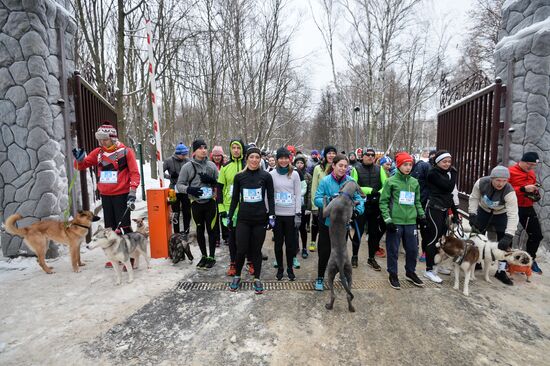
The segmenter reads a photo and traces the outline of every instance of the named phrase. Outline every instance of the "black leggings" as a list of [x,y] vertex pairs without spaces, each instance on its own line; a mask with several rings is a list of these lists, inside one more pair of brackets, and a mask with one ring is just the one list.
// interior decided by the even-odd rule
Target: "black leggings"
[[174,223],[173,226],[174,233],[180,233],[180,224],[179,220],[180,212],[181,211],[183,215],[183,222],[184,232],[188,232],[190,227],[191,215],[191,204],[187,194],[177,193],[175,202],[171,204],[171,209],[175,216],[175,219],[177,219],[177,223]]
[[446,234],[448,229],[447,224],[447,210],[442,211],[431,207],[427,207],[426,212],[426,216],[428,224],[426,229],[422,235],[422,243],[426,243],[424,250],[426,257],[426,270],[430,271],[433,269],[435,257],[438,251],[436,244],[441,237]]
[[215,229],[216,242],[220,242],[222,240],[227,240],[229,235],[227,227],[223,225],[222,220],[220,214],[218,214],[214,229]]
[[[304,214],[304,210],[302,210],[302,221],[300,226],[299,231],[301,238],[302,244],[302,248],[305,249],[307,248],[307,227],[309,223],[311,215],[306,215]],[[296,249],[298,252],[299,248],[299,242],[297,242]]]
[[[102,206],[103,210],[104,220],[105,227],[111,228],[115,230],[120,221],[120,227],[124,233],[132,232],[131,224],[130,219],[130,209],[127,210],[127,202],[128,194],[124,194],[120,195],[116,195],[112,196],[101,195]],[[126,215],[123,214],[126,212]]]
[[318,218],[318,212],[312,212],[311,217],[311,242],[316,242],[317,240],[317,236],[319,231]]
[[320,219],[318,223],[319,223],[319,231],[318,254],[319,259],[318,260],[318,277],[324,278],[325,273],[331,251],[331,245],[328,227],[324,225],[324,224]]
[[534,261],[540,243],[543,238],[539,221],[536,213],[533,207],[519,207],[519,219],[520,223],[527,233],[528,237],[526,244],[526,250],[531,256]]
[[197,241],[202,255],[207,256],[205,233],[205,228],[208,233],[210,257],[215,258],[216,240],[214,226],[217,214],[217,206],[215,200],[210,200],[206,203],[191,202],[191,207],[192,215],[197,228]]
[[292,269],[293,259],[296,254],[297,242],[298,237],[294,223],[294,216],[276,216],[276,224],[274,228],[274,234],[275,240],[274,251],[279,270],[280,269],[284,268],[283,263],[283,244],[286,244],[286,250],[287,268]]
[[254,277],[259,279],[261,274],[262,258],[262,252],[261,252],[264,240],[265,240],[266,232],[265,224],[250,223],[239,221],[234,231],[236,231],[237,248],[236,259],[236,275],[241,277],[241,273],[247,254],[250,258],[254,267]]

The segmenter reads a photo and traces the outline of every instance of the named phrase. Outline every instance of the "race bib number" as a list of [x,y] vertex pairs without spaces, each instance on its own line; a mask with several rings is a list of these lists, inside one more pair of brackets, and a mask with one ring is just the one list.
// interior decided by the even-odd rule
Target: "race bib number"
[[211,187],[201,187],[203,193],[202,194],[199,198],[202,199],[208,199],[212,198],[213,194],[213,191]]
[[118,172],[116,171],[102,171],[100,175],[100,181],[101,183],[112,184],[117,184]]
[[252,189],[243,188],[243,202],[251,203],[260,202],[262,201],[262,188]]
[[276,192],[275,195],[275,204],[281,206],[293,206],[292,194],[287,192]]
[[498,207],[500,203],[500,201],[492,201],[486,194],[485,196],[484,194],[483,199],[485,203],[488,207],[488,208],[493,209]]
[[399,204],[406,205],[414,205],[415,201],[415,192],[404,191],[400,191],[399,200]]

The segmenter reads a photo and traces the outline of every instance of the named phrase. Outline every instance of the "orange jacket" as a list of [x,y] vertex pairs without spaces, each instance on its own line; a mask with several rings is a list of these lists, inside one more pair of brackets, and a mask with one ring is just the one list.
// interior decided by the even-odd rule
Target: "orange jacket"
[[515,164],[514,166],[509,167],[510,177],[509,182],[515,190],[517,197],[518,203],[518,207],[532,207],[534,202],[530,199],[525,196],[525,193],[520,190],[523,186],[534,184],[536,183],[536,178],[534,170],[527,172],[520,168],[519,164]]

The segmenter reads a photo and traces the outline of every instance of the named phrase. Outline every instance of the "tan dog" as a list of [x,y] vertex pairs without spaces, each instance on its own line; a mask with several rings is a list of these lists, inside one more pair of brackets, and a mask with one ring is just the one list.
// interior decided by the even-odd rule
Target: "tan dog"
[[473,241],[467,240],[465,241],[455,237],[445,236],[440,239],[439,246],[439,252],[436,256],[435,263],[439,263],[448,258],[453,258],[453,263],[455,271],[455,278],[454,289],[458,291],[459,287],[460,269],[464,272],[464,283],[463,294],[468,297],[469,293],[469,283],[470,279],[475,279],[474,273],[476,264],[478,262],[480,255],[479,248],[475,245]]
[[81,262],[80,255],[80,244],[84,239],[90,228],[93,221],[97,221],[101,219],[89,211],[79,211],[74,219],[65,224],[64,222],[48,220],[37,222],[29,226],[22,228],[16,227],[15,223],[23,217],[19,214],[10,215],[6,221],[6,229],[8,233],[23,237],[24,241],[34,252],[37,255],[39,264],[44,271],[49,274],[53,273],[53,267],[48,267],[45,261],[45,257],[48,247],[48,241],[52,240],[58,243],[69,246],[70,250],[72,266],[74,272],[79,272],[79,267],[85,264]]
[[147,238],[149,237],[149,228],[145,221],[146,219],[147,218],[144,217],[140,218],[132,219],[136,224],[136,232],[138,232],[142,234]]

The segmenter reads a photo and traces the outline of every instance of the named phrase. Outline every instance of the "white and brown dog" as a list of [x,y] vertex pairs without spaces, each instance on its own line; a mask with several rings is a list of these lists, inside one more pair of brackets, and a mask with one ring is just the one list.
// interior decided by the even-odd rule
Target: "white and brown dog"
[[465,240],[450,236],[445,236],[440,239],[438,245],[439,251],[434,260],[437,265],[449,258],[452,258],[454,267],[455,277],[454,289],[459,290],[460,269],[464,272],[464,279],[463,294],[468,297],[469,293],[469,283],[470,279],[475,279],[474,273],[476,264],[478,262],[480,255],[480,251],[473,241]]

